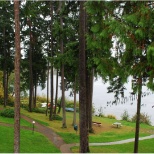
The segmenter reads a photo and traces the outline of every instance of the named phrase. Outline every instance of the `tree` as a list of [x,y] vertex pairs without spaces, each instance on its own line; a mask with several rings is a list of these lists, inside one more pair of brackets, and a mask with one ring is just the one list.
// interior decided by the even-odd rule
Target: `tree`
[[8,82],[10,75],[14,68],[13,64],[14,64],[13,58],[14,54],[13,47],[14,49],[14,42],[12,39],[13,36],[14,38],[13,25],[13,6],[7,1],[2,1],[4,2],[0,2],[1,9],[0,7],[1,15],[0,19],[1,17],[0,34],[1,35],[0,42],[0,51],[1,49],[0,56],[0,70],[3,70],[3,78],[4,96],[4,106],[6,107],[8,100],[9,90],[9,86]]
[[22,61],[22,80],[25,80],[24,85],[22,85],[22,88],[29,89],[29,109],[31,112],[33,107],[34,109],[36,106],[37,86],[39,85],[43,88],[44,88],[46,79],[47,61],[45,54],[46,48],[43,48],[43,46],[47,46],[46,39],[48,40],[47,36],[48,32],[49,31],[45,32],[44,29],[48,30],[47,25],[47,21],[44,20],[43,15],[46,16],[46,13],[38,10],[40,10],[45,9],[42,7],[45,7],[44,2],[26,2],[26,4],[22,5],[22,9],[21,16],[22,14],[21,20],[22,30],[21,35],[22,33],[22,41],[24,45],[23,51],[24,50],[25,51],[24,58]]
[[[131,75],[134,80],[135,78],[135,83],[133,89],[133,93],[137,93],[138,94],[137,105],[137,114],[136,127],[134,147],[134,152],[137,153],[138,151],[139,130],[140,124],[140,114],[141,98],[143,82],[143,80],[145,84],[148,82],[147,86],[152,88],[152,84],[150,80],[151,78],[153,81],[153,76],[152,74],[153,70],[153,66],[148,61],[148,57],[147,59],[148,55],[151,61],[152,56],[149,49],[151,48],[154,37],[150,35],[153,33],[153,29],[151,26],[153,22],[153,2],[130,2],[130,1],[125,3],[123,2],[118,2],[115,6],[114,12],[108,23],[109,27],[108,31],[112,32],[112,37],[113,35],[116,40],[115,47],[115,54],[118,55],[118,58],[115,57],[114,60],[116,61],[116,65],[114,65],[114,73],[116,69],[116,74],[123,79],[127,79]],[[113,4],[115,4],[112,2],[108,2]]]
[[14,108],[15,112],[14,119],[15,119],[14,124],[14,153],[20,153],[20,60],[21,56],[20,51],[20,26],[19,22],[20,24],[19,13],[19,1],[14,1],[14,9],[15,31],[15,51],[16,49],[15,54],[15,110]]
[[[54,93],[53,90],[54,92],[53,79],[53,67],[52,63],[49,64],[51,65],[50,68],[51,66],[50,71],[50,80],[51,78],[50,82],[51,84],[50,87],[51,91],[50,95],[51,93],[50,98],[50,102],[51,100],[50,105],[50,113],[49,120],[52,120],[53,116],[53,97]],[[52,59],[53,57],[53,3],[51,2],[49,2],[50,10],[50,19],[51,17],[50,30],[51,34],[50,39],[50,55]]]
[[86,113],[87,115],[86,104],[86,98],[87,100],[86,93],[86,44],[85,35],[86,29],[85,31],[86,23],[86,13],[84,7],[84,1],[80,1],[80,7],[79,24],[79,104],[80,112],[79,116],[80,122],[80,152],[83,153],[89,152],[88,132],[87,123],[87,118]]

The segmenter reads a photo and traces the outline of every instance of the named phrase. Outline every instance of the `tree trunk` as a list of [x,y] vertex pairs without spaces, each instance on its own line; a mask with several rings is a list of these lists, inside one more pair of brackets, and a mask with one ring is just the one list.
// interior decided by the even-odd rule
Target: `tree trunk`
[[61,98],[59,106],[58,113],[59,115],[61,111],[62,101],[62,96]]
[[31,35],[33,35],[31,31],[31,21],[29,17],[28,21],[29,25],[29,28],[30,42],[29,57],[29,111],[32,112],[32,108],[33,98],[33,75],[32,60],[32,53],[33,51],[32,46],[33,36]]
[[49,63],[48,61],[48,65],[47,76],[47,100],[46,113],[46,117],[48,115],[48,111],[49,97]]
[[89,132],[91,133],[95,132],[94,131],[92,127],[92,106],[93,92],[93,71],[94,73],[93,68],[90,72],[89,77],[89,107],[88,118],[89,116],[88,120]]
[[15,25],[15,105],[14,112],[15,110],[14,121],[14,153],[20,153],[20,61],[21,57],[20,48],[20,32],[19,9],[19,1],[14,1],[14,9]]
[[136,123],[135,137],[134,148],[134,153],[138,153],[138,146],[139,136],[140,122],[140,117],[141,103],[142,88],[142,77],[140,76],[138,80],[138,87],[139,85],[138,92],[137,107]]
[[80,153],[85,153],[89,152],[89,147],[88,134],[86,110],[86,46],[85,33],[85,29],[86,23],[85,21],[86,15],[84,7],[84,1],[80,1],[80,8],[79,25],[79,104],[80,112],[79,116],[80,124]]
[[32,107],[36,108],[36,103],[37,91],[37,84],[36,82],[34,89],[34,98],[33,96],[34,100],[34,105],[33,103],[34,106]]
[[3,75],[3,80],[4,94],[4,107],[6,107],[7,103],[8,96],[7,95],[8,87],[7,82],[8,84],[7,79],[7,53],[5,43],[6,43],[5,40],[5,36],[6,38],[5,33],[5,28],[4,26],[3,34],[4,38],[3,36],[3,41],[4,45],[3,43],[4,47],[4,60]]
[[54,114],[58,113],[57,112],[56,109],[57,111],[57,105],[58,93],[58,70],[57,68],[56,81],[56,87],[55,100],[55,105]]
[[72,126],[76,125],[76,78],[75,76],[74,87],[74,108],[73,121],[72,125],[74,125]]
[[[50,105],[51,103],[50,108],[50,114],[49,119],[50,121],[53,120],[53,89],[54,91],[53,84],[53,67],[52,63],[50,63],[51,67],[50,77],[51,81],[50,80],[51,86],[50,84],[51,88],[51,92],[50,90],[51,94],[51,95],[50,102],[51,100]],[[53,29],[52,31],[53,17],[53,6],[52,1],[49,2],[50,8],[50,14],[51,20],[50,27],[51,37],[50,42],[51,40],[50,44],[51,52],[51,57],[53,57],[53,35],[52,37],[53,33],[52,35],[53,31],[52,33]]]
[[[62,62],[61,71],[61,80],[62,94],[62,102],[61,100],[62,104],[62,113],[63,117],[62,124],[62,128],[66,128],[67,127],[66,122],[66,118],[65,103],[65,88],[64,73],[64,65]],[[60,48],[61,54],[64,54],[64,51],[63,38],[61,34],[60,43]],[[62,32],[63,30],[63,18],[60,12],[60,25]],[[63,1],[59,1],[59,10],[62,10],[63,4],[64,4]]]

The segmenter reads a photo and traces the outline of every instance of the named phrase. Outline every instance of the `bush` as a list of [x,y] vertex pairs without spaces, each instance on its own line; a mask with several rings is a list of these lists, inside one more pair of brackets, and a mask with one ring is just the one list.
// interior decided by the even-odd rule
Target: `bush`
[[112,115],[107,115],[107,118],[112,119],[116,119],[116,116]]
[[103,110],[103,108],[101,106],[98,110],[98,116],[100,117],[104,117]]
[[14,98],[11,96],[9,96],[7,102],[8,107],[9,106],[14,107]]
[[[141,113],[140,116],[140,123],[144,123],[150,125],[151,125],[150,117],[146,114],[145,113]],[[132,122],[136,122],[137,116],[137,114],[136,114],[132,117],[131,121],[132,119]]]
[[61,122],[62,118],[62,117],[56,114],[57,115],[53,115],[53,120],[60,120]]
[[[67,100],[66,98],[65,102],[66,100],[66,107],[70,108],[74,108],[74,101],[72,100]],[[77,100],[76,105],[77,109],[79,106],[79,102]]]
[[1,111],[0,115],[4,117],[14,118],[14,110],[9,108],[7,109],[3,109],[5,110]]
[[42,103],[47,102],[47,100],[46,96],[37,96],[36,100],[38,101],[36,102]]
[[122,115],[121,114],[121,119],[127,121],[129,121],[129,117],[130,117],[127,110],[126,109]]
[[46,112],[46,108],[35,108],[31,111],[38,113],[40,113],[45,114]]

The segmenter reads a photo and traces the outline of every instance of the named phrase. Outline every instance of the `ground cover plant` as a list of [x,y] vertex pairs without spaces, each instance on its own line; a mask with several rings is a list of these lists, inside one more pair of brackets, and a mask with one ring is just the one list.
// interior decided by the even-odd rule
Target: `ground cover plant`
[[[28,130],[22,130],[21,128],[21,140],[20,138],[21,145],[20,152],[23,153],[53,153],[60,152],[60,150],[55,147],[50,141],[41,134],[37,132],[32,133],[32,131]],[[14,131],[13,127],[11,127],[1,126],[0,128],[1,144],[0,149],[0,153],[13,153],[14,151],[13,143]]]

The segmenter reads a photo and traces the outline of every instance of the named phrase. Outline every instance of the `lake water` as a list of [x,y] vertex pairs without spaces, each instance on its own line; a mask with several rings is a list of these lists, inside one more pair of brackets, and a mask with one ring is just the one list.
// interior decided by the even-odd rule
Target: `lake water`
[[[113,104],[112,106],[112,102],[114,101],[114,94],[112,93],[107,93],[107,87],[110,85],[107,83],[104,84],[101,78],[96,79],[98,80],[94,79],[93,104],[96,110],[97,113],[98,109],[102,108],[104,116],[110,114],[115,115],[117,119],[121,119],[121,116],[124,112],[126,109],[131,119],[131,117],[136,114],[137,103],[137,99],[134,98],[132,101],[132,98],[130,96],[130,92],[132,92],[131,87],[131,83],[129,82],[124,86],[126,87],[125,94],[125,104],[121,97],[117,105]],[[153,101],[154,95],[151,91],[147,90],[147,88],[143,86],[143,94],[147,95],[142,97],[141,113],[143,113],[147,114],[150,118],[152,124],[154,127],[154,107],[152,109],[152,106],[154,106],[154,99]],[[46,88],[42,90],[40,89],[42,88],[38,87],[38,94],[41,95],[46,95]],[[70,96],[70,91],[66,91],[65,94],[67,99],[73,100],[73,97]],[[58,97],[61,97],[61,92],[59,87]],[[56,76],[54,76],[54,86],[56,82]],[[77,100],[79,100],[79,96],[77,93]],[[59,76],[59,84],[61,79]],[[60,83],[59,86],[60,88]],[[108,101],[108,105],[107,103]],[[55,86],[54,87],[55,89]]]

